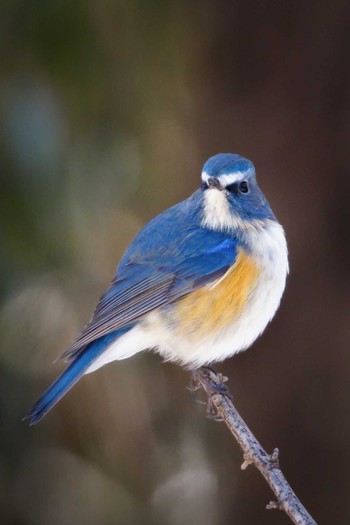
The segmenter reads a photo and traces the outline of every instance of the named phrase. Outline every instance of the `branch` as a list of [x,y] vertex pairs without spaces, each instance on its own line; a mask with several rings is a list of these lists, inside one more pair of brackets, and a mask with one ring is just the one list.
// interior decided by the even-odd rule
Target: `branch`
[[194,389],[203,388],[208,396],[208,413],[212,415],[215,409],[215,416],[223,420],[239,444],[243,452],[244,461],[241,467],[242,471],[246,469],[248,465],[253,464],[263,476],[278,499],[267,504],[266,509],[278,509],[284,511],[295,525],[317,525],[315,521],[308,513],[291,488],[279,467],[279,452],[276,448],[271,455],[267,454],[238,413],[231,400],[232,396],[224,383],[228,380],[222,374],[218,374],[211,369],[203,367],[193,373]]

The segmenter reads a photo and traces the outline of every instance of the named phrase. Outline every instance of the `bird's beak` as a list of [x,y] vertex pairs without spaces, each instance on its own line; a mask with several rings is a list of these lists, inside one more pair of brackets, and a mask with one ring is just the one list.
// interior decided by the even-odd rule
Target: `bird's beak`
[[218,179],[216,178],[209,178],[207,182],[208,184],[209,189],[214,188],[219,190],[223,190],[223,188],[220,183]]

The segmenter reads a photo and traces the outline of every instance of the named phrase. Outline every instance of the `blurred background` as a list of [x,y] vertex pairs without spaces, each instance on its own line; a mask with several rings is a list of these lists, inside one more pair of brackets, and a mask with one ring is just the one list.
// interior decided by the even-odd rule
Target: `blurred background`
[[0,107],[1,137],[0,152],[1,330],[0,375],[0,522],[5,525],[162,524],[166,525],[289,524],[284,514],[263,509],[272,496],[262,477],[251,467],[241,473],[242,454],[224,425],[205,419],[205,407],[195,404],[186,388],[190,374],[150,353],[117,363],[84,378],[38,426],[30,428],[19,420],[63,367],[62,363],[51,364],[85,325],[130,240],[151,217],[187,196],[198,187],[201,168],[207,157],[219,152],[236,152],[254,161],[260,184],[287,233],[290,252],[291,274],[279,314],[253,348],[217,367],[227,376],[238,409],[267,451],[280,447],[282,469],[299,497],[319,523],[343,524],[350,521],[350,406],[349,311],[350,5],[346,0],[293,2],[251,0],[190,2],[163,0],[44,1],[2,0],[0,8]]

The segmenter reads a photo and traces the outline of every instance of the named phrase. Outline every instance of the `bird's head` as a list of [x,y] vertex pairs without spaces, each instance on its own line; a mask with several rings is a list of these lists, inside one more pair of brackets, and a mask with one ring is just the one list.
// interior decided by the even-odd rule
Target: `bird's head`
[[212,229],[228,230],[241,227],[246,229],[255,224],[260,224],[268,219],[275,220],[274,215],[264,195],[257,184],[254,165],[248,160],[236,154],[219,154],[212,157],[204,164],[201,177],[202,181],[201,187],[203,194],[204,207],[203,216],[203,224]]

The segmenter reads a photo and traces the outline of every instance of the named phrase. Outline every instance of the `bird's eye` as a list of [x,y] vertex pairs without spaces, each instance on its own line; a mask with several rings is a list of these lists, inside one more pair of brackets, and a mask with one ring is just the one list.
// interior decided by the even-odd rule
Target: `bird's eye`
[[239,187],[239,191],[242,193],[248,193],[249,190],[249,186],[247,181],[244,181],[240,182],[240,183],[238,187]]
[[207,182],[202,182],[201,187],[201,188],[203,191],[209,188],[209,186]]

